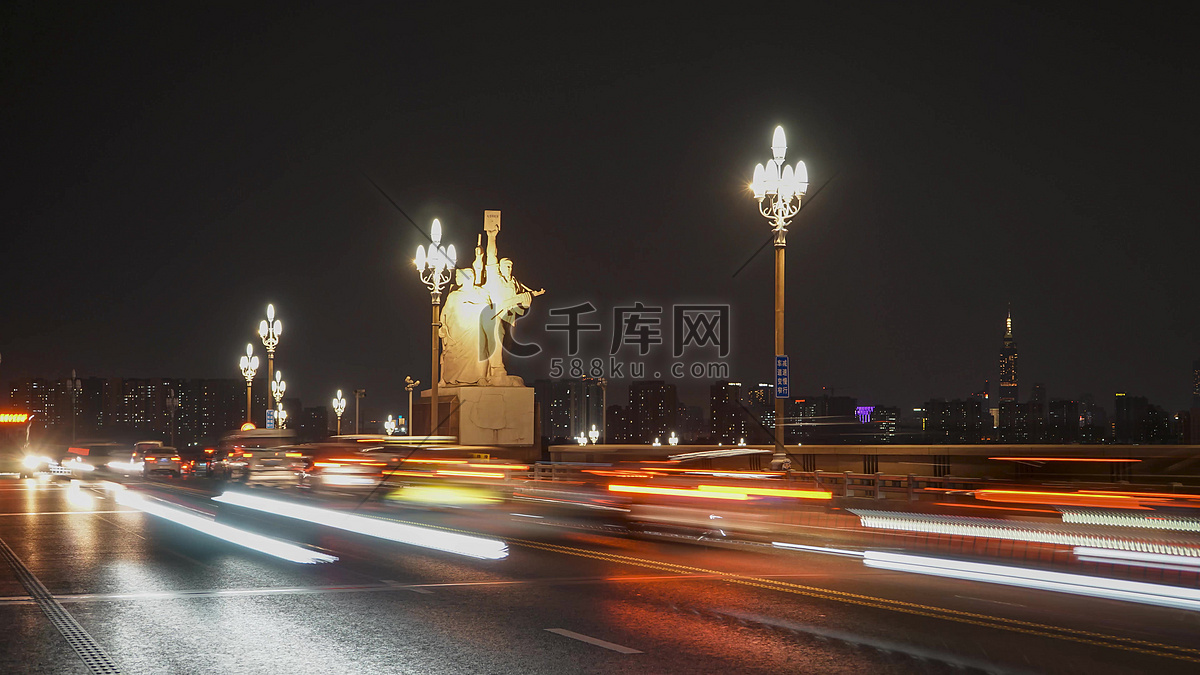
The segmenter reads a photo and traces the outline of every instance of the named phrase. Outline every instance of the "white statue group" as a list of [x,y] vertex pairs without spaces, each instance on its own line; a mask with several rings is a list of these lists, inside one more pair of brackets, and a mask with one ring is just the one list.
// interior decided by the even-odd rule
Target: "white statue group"
[[482,236],[477,241],[474,260],[471,267],[456,270],[455,287],[446,297],[442,310],[439,334],[442,342],[440,386],[523,386],[522,378],[508,375],[503,362],[503,340],[514,322],[527,311],[533,298],[544,293],[544,289],[533,291],[514,278],[511,259],[497,257],[496,237],[500,229],[499,211],[490,211],[485,216],[486,252],[482,246]]

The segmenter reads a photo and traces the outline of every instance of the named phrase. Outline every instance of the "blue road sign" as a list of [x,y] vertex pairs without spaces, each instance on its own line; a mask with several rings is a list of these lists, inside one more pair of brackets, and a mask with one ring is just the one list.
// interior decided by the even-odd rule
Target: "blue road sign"
[[785,355],[777,355],[775,358],[775,397],[781,399],[789,398],[790,394],[789,385],[789,358]]
[[274,429],[276,426],[276,410],[272,409],[266,409],[266,429]]

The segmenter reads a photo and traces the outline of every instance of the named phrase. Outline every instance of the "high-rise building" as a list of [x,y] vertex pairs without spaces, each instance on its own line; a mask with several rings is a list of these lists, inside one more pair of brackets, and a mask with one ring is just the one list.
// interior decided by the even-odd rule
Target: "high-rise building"
[[630,418],[629,420],[628,408],[615,404],[608,407],[607,411],[605,432],[604,436],[607,443],[628,443],[632,442],[629,426]]
[[984,408],[982,399],[971,397],[965,400],[957,399],[949,401],[938,399],[927,401],[924,406],[924,431],[929,442],[958,444],[983,442],[991,433],[991,416]]
[[678,402],[676,385],[659,380],[637,381],[631,383],[629,391],[628,423],[629,443],[650,443],[656,438],[665,443],[671,432],[678,429]]
[[1048,406],[1048,440],[1053,443],[1076,443],[1080,441],[1084,419],[1079,401],[1071,400],[1051,400]]
[[[320,440],[328,437],[331,433],[328,409],[324,406],[316,406],[303,408],[296,426],[301,437],[306,440]],[[292,426],[291,419],[288,426]]]
[[1029,442],[1039,443],[1046,442],[1048,435],[1047,410],[1047,398],[1045,385],[1041,383],[1034,383],[1031,399],[1027,404],[1028,410],[1027,416],[1029,421]]
[[744,408],[741,398],[741,383],[717,381],[710,386],[709,411],[709,426],[711,438],[716,443],[735,444],[749,435],[749,417]]
[[593,424],[603,436],[605,429],[604,415],[607,382],[601,378],[583,378],[578,379],[536,380],[534,385],[536,399],[541,408],[541,436],[550,439],[572,439],[591,430]]
[[680,402],[677,419],[680,442],[684,444],[696,443],[699,439],[708,437],[703,411],[700,406],[689,406]]
[[1011,314],[1010,310],[1006,319],[1006,328],[1000,352],[999,363],[1000,368],[999,391],[998,397],[1001,402],[1008,401],[1018,401],[1018,353],[1013,335]]

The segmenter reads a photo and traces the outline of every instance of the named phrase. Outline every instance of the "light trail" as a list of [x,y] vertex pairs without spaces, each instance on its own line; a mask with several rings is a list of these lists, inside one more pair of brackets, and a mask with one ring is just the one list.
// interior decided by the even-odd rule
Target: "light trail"
[[1110,578],[1104,578],[1034,569],[878,551],[865,551],[864,564],[869,567],[991,583],[1162,606],[1200,612],[1200,590]]
[[919,532],[1075,546],[1141,551],[1177,555],[1200,555],[1200,547],[1188,544],[1140,540],[1068,531],[1058,527],[1029,522],[957,516],[947,516],[852,509],[847,510],[860,517],[862,526],[878,529]]
[[211,499],[219,502],[343,530],[359,534],[481,559],[502,559],[508,556],[508,547],[503,541],[430,529],[423,527],[366,517],[354,514],[309,506],[237,492],[227,492]]
[[735,486],[706,485],[699,485],[698,490],[705,491],[762,496],[769,496],[808,499],[818,499],[827,500],[832,498],[832,493],[824,491],[814,490],[781,489]]
[[613,492],[657,495],[668,496],[678,496],[713,499],[736,500],[746,500],[750,498],[745,492],[739,492],[735,494],[719,492],[706,492],[698,490],[647,486],[638,486],[610,484],[607,489]]
[[1135,551],[1116,551],[1109,549],[1105,549],[1085,547],[1075,547],[1074,552],[1078,560],[1108,564],[1118,564],[1130,566],[1147,567],[1179,571],[1200,572],[1200,557],[1192,556],[1183,556]]
[[126,490],[119,490],[116,495],[117,503],[164,519],[208,535],[292,562],[307,564],[333,562],[339,559],[335,556],[309,550],[302,547],[212,521],[185,510],[171,507],[160,501],[147,498],[140,494]]

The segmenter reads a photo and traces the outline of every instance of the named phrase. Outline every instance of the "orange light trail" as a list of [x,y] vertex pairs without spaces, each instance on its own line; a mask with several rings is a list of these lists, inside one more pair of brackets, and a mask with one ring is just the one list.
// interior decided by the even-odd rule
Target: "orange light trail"
[[1014,511],[1059,514],[1060,512],[1052,510],[1028,508],[1006,507],[995,506],[975,504],[966,504],[944,503],[939,502],[934,505],[951,507],[976,508],[982,509]]
[[972,493],[979,500],[1021,503],[1069,505],[1149,510],[1141,503],[1146,502],[1160,502],[1164,500],[1154,499],[1147,500],[1129,496],[1054,492],[991,490],[977,490]]
[[465,465],[468,464],[468,460],[454,460],[432,459],[404,459],[403,462],[406,463],[440,464]]
[[1190,494],[1164,493],[1138,492],[1107,491],[1095,490],[1080,490],[1081,493],[1092,495],[1095,494],[1107,494],[1129,496],[1139,497],[1160,498],[1194,500],[1200,500],[1200,495]]
[[530,466],[516,464],[512,465],[502,464],[477,464],[471,463],[466,465],[466,466],[474,468],[481,468],[497,470],[515,470],[528,471]]
[[832,499],[832,493],[825,491],[810,490],[778,489],[735,486],[705,485],[699,485],[698,490],[705,491],[762,496],[769,496],[808,499]]
[[1090,462],[1113,463],[1133,463],[1143,461],[1139,459],[1117,458],[1079,458],[1057,457],[989,457],[990,460],[1009,461],[1033,461],[1056,462]]
[[641,473],[629,470],[602,470],[586,469],[581,472],[601,476],[605,476],[629,478],[648,478],[653,475],[650,473]]
[[765,475],[782,476],[785,472],[771,471],[766,470],[762,471],[725,470],[715,469],[700,469],[686,468],[664,467],[647,467],[643,470],[661,471],[664,472],[677,472],[697,474],[729,474],[759,476]]
[[441,475],[445,475],[467,477],[478,478],[501,479],[505,478],[505,474],[501,473],[475,472],[469,471],[437,470],[436,474]]
[[713,499],[738,500],[746,500],[750,497],[745,493],[702,492],[698,490],[643,486],[622,485],[610,484],[607,489],[613,492],[648,494],[674,496],[695,497]]

